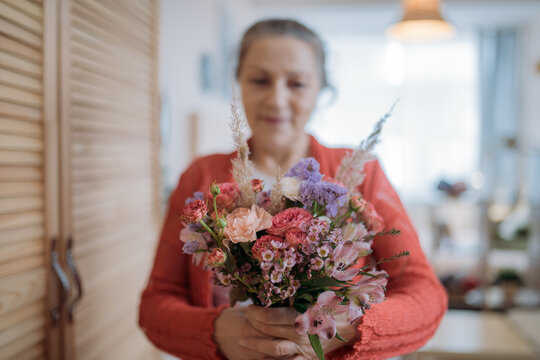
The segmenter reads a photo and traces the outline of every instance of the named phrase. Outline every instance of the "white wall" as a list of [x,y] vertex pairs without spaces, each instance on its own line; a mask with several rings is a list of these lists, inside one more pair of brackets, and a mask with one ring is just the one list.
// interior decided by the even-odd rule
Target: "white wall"
[[[522,91],[521,95],[522,101],[522,137],[528,149],[532,148],[537,160],[540,156],[540,69],[536,69],[540,61],[540,11],[532,16],[530,21],[525,25],[523,31],[521,61],[522,59]],[[529,260],[531,265],[528,278],[528,283],[532,286],[540,290],[540,279],[537,275],[540,271],[540,207],[538,203],[538,196],[539,192],[536,190],[538,181],[537,175],[540,171],[540,169],[535,169],[537,174],[528,174],[529,190],[535,194],[536,206],[533,207],[532,215],[533,233],[529,247]]]
[[540,69],[537,69],[537,64],[540,63],[540,11],[524,26],[524,36],[522,46],[523,51],[522,56],[523,71],[522,76],[522,97],[523,101],[522,106],[523,129],[526,143],[530,146],[534,147],[540,153]]
[[[224,133],[228,134],[227,121],[229,117],[229,97],[221,91],[220,82],[210,91],[203,91],[200,75],[200,61],[203,54],[209,55],[213,61],[213,82],[220,78],[221,64],[225,61],[223,31],[225,25],[231,42],[235,42],[248,20],[249,8],[246,0],[199,0],[195,1],[161,0],[160,47],[160,90],[162,99],[168,102],[170,124],[166,130],[169,140],[164,142],[162,162],[168,165],[164,178],[164,185],[169,187],[176,185],[179,175],[190,163],[190,135],[189,116],[193,113],[198,113],[201,119],[199,129],[200,137],[211,137],[211,141],[204,141],[205,147],[201,149],[201,153],[230,150],[231,146],[228,137],[221,139],[217,136]],[[228,56],[232,56],[235,48],[231,46]]]

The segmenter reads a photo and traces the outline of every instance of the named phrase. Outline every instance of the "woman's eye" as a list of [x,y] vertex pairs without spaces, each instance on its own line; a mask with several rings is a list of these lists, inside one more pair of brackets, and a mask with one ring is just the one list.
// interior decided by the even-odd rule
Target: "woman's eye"
[[257,85],[264,85],[268,83],[268,80],[263,78],[254,78],[256,79],[252,79],[251,82]]
[[294,81],[296,82],[291,82],[290,85],[295,88],[302,88],[306,85],[302,82],[300,82]]

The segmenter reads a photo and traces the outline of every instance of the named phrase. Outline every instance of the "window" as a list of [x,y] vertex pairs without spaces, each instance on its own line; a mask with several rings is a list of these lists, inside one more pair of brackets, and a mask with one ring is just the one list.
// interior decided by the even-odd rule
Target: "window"
[[403,44],[390,41],[380,35],[325,36],[329,54],[328,67],[332,83],[338,92],[333,102],[329,93],[319,99],[319,110],[308,125],[308,130],[326,145],[356,147],[370,132],[373,126],[395,101],[400,98],[393,115],[387,123],[376,151],[391,181],[405,201],[426,202],[432,197],[439,180],[470,182],[477,174],[480,151],[477,67],[477,49],[475,37],[471,34],[462,34],[451,41],[428,44]]

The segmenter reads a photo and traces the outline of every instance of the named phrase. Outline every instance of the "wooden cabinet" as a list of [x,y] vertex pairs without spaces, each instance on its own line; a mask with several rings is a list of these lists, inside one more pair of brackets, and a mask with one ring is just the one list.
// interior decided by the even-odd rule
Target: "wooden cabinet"
[[157,54],[158,2],[150,0],[0,0],[0,359],[140,359],[153,358],[156,354],[137,326],[137,311],[140,293],[147,279],[160,223]]

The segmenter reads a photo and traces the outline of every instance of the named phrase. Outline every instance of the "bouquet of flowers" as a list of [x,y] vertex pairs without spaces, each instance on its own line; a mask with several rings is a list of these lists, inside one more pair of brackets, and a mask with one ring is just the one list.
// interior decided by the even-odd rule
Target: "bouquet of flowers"
[[[360,148],[343,159],[335,179],[322,175],[317,161],[313,158],[302,159],[283,176],[279,175],[272,189],[265,191],[262,180],[251,178],[253,167],[248,157],[249,151],[243,131],[245,124],[238,115],[237,108],[233,103],[232,129],[238,156],[233,162],[234,183],[214,183],[206,193],[196,192],[186,202],[182,218],[186,225],[179,236],[184,243],[183,253],[193,254],[194,263],[206,266],[214,272],[217,285],[233,288],[234,300],[251,299],[254,304],[262,306],[292,306],[300,313],[294,324],[298,334],[307,333],[313,348],[320,359],[324,359],[320,338],[329,339],[335,336],[344,341],[337,333],[334,315],[346,313],[349,323],[359,319],[370,305],[383,301],[388,276],[385,271],[377,270],[377,264],[409,254],[404,252],[376,262],[370,256],[372,239],[383,234],[399,234],[397,229],[385,230],[383,220],[371,203],[364,199],[358,188],[364,178],[364,164],[371,159],[370,151],[376,143],[383,124],[390,112],[379,121],[373,133],[361,144]],[[361,257],[368,257],[364,267],[357,266]]]

